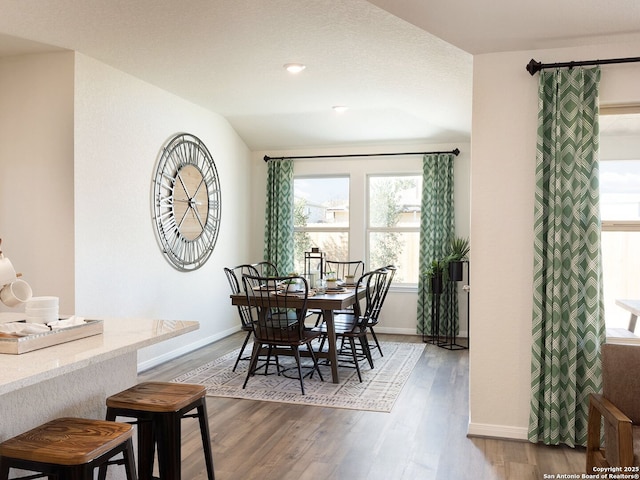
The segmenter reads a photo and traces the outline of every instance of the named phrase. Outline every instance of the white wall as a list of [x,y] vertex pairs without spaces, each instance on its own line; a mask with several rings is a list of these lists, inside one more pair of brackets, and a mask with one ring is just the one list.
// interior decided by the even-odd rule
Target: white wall
[[[60,307],[62,312],[73,312],[75,300],[74,283],[74,228],[73,207],[74,203],[73,172],[73,87],[74,55],[70,53],[53,53],[0,58],[0,229],[1,249],[32,288],[34,295],[52,295],[60,297]],[[24,312],[22,307],[9,308],[0,303],[0,312]]]
[[[247,190],[250,163],[248,149],[224,118],[83,55],[77,53],[75,87],[75,173],[76,313],[88,317],[140,317],[170,320],[195,320],[201,323],[198,331],[143,350],[139,356],[140,365],[145,368],[178,353],[187,351],[227,335],[238,329],[237,313],[230,306],[228,285],[222,269],[247,259],[250,231],[246,213],[250,208]],[[222,215],[221,228],[215,250],[206,264],[194,272],[180,272],[171,267],[161,253],[156,241],[151,213],[151,182],[161,146],[177,132],[189,132],[204,141],[216,162],[222,188]]]
[[[454,161],[455,181],[456,235],[464,237],[469,237],[469,195],[470,147],[468,143],[461,142],[453,144],[421,144],[372,146],[278,151],[252,152],[252,190],[255,194],[253,219],[254,239],[250,247],[254,258],[262,258],[263,251],[264,211],[264,204],[267,166],[262,157],[266,155],[271,157],[342,154],[361,154],[409,151],[439,151],[459,148],[461,153]],[[358,191],[357,186],[364,187],[367,173],[422,173],[422,155],[408,156],[297,160],[294,164],[294,175],[305,175],[348,174],[353,180],[357,178],[362,181],[351,181],[351,199],[360,198],[358,203],[351,201],[350,220],[352,225],[351,254],[353,258],[365,258],[364,248],[366,223],[365,212],[355,207],[365,205],[366,191],[361,187]],[[377,330],[383,333],[416,334],[417,291],[395,289],[390,292],[384,307]],[[460,295],[461,321],[466,317],[466,295]],[[467,327],[461,323],[461,333],[466,335]]]
[[[470,389],[470,434],[526,439],[529,413],[533,245],[533,206],[537,113],[537,94],[538,76],[531,77],[524,67],[531,58],[547,63],[575,60],[637,56],[637,44],[628,43],[550,50],[514,52],[480,55],[474,57],[474,78],[471,185],[471,233],[473,251],[471,310]],[[640,103],[640,91],[637,87],[640,70],[639,64],[603,65],[600,95],[601,104]]]

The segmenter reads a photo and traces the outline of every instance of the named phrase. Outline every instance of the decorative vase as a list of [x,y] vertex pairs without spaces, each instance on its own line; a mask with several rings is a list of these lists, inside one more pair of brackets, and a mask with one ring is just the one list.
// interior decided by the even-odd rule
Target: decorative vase
[[442,274],[437,274],[431,277],[430,276],[431,288],[431,293],[436,294],[441,294],[443,291],[443,278]]
[[449,263],[449,277],[451,281],[462,281],[463,277],[463,262],[459,261],[454,261]]

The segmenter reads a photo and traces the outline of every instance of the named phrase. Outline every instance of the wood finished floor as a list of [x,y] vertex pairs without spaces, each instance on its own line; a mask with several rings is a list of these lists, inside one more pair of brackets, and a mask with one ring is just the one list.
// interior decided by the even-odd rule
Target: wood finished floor
[[[427,344],[425,352],[414,369],[391,413],[369,412],[214,397],[207,397],[216,480],[378,480],[478,480],[535,480],[544,478],[544,474],[584,473],[585,449],[536,445],[526,442],[467,437],[468,413],[468,350],[451,351]],[[138,380],[168,381],[240,346],[244,334],[238,333],[199,350],[141,373]],[[197,421],[183,419],[183,480],[202,480],[206,478]],[[421,342],[420,337],[380,335],[382,339],[392,341]]]

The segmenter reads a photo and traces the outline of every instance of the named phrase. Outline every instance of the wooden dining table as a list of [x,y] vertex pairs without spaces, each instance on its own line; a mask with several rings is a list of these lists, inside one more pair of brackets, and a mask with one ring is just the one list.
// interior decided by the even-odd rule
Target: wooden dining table
[[[332,379],[333,383],[339,383],[338,360],[338,351],[336,337],[334,318],[334,311],[343,310],[347,309],[365,296],[365,289],[345,288],[343,292],[328,292],[324,294],[316,294],[308,297],[306,308],[309,310],[321,310],[326,324],[327,334],[328,351],[324,352],[314,352],[318,358],[328,358],[331,367]],[[245,294],[236,294],[231,296],[232,305],[248,305],[248,301]],[[292,299],[289,304],[293,308],[298,306],[303,307],[303,298],[298,299]],[[260,297],[256,296],[252,298],[252,303],[260,306]]]

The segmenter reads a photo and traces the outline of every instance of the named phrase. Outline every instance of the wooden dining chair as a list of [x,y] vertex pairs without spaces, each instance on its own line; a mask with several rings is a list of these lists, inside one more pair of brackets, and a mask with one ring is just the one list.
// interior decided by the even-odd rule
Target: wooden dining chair
[[[254,375],[258,367],[258,358],[263,347],[267,348],[267,364],[271,356],[282,356],[286,355],[295,357],[302,394],[305,394],[300,353],[300,346],[306,346],[313,363],[310,377],[316,370],[321,380],[323,380],[311,342],[319,337],[322,333],[305,328],[306,306],[309,293],[308,282],[302,277],[298,276],[272,277],[266,277],[244,274],[242,278],[248,306],[255,307],[249,309],[253,329],[254,345],[250,365],[242,388],[246,388],[249,378]],[[294,281],[300,291],[275,290],[270,286],[276,283],[286,285]],[[280,365],[277,372],[280,373]]]

